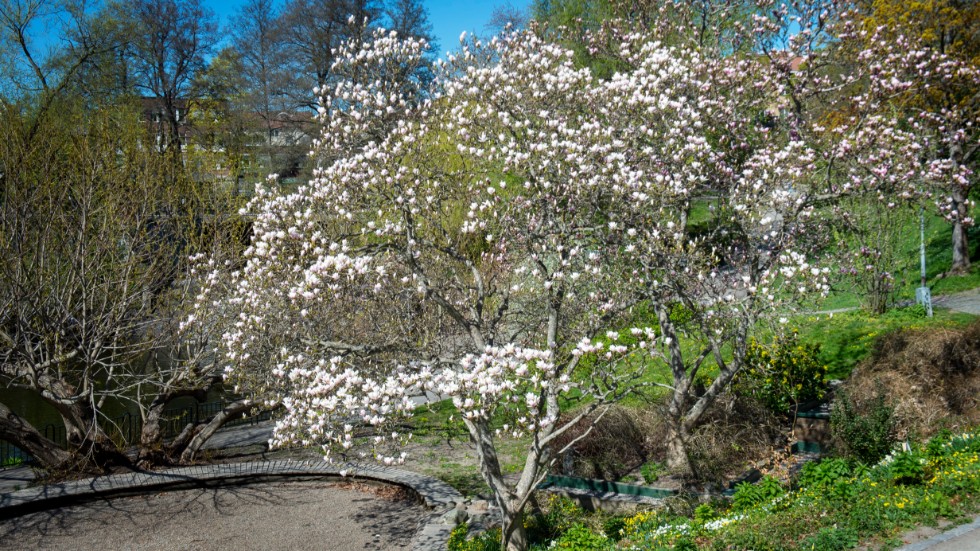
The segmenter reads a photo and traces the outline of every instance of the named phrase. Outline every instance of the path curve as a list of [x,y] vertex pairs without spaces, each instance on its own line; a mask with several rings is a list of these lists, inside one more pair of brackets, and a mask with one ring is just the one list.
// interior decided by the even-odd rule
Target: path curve
[[265,482],[302,477],[334,478],[344,476],[358,480],[374,481],[402,486],[414,492],[430,512],[428,519],[413,538],[413,549],[418,551],[445,548],[449,534],[454,526],[456,503],[463,503],[463,497],[452,487],[437,479],[413,472],[376,465],[351,464],[338,466],[321,461],[308,461],[278,460],[185,467],[153,472],[138,472],[103,476],[58,484],[43,485],[0,495],[0,519],[15,517],[32,512],[113,496],[123,496],[170,490]]

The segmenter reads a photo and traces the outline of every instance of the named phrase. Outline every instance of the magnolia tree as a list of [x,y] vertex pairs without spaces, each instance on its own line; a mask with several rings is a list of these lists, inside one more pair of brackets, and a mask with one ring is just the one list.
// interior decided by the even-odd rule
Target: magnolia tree
[[[668,48],[644,33],[615,32],[612,51],[623,70],[605,81],[574,65],[571,52],[544,40],[532,29],[483,42],[463,41],[461,52],[444,63],[432,90],[398,77],[422,61],[425,43],[378,31],[370,43],[341,50],[335,72],[347,78],[320,92],[322,133],[312,153],[318,164],[311,182],[288,195],[260,187],[247,212],[254,217],[253,240],[240,267],[210,264],[192,323],[224,326],[221,347],[228,381],[242,391],[285,406],[273,442],[322,446],[326,460],[344,462],[369,456],[390,465],[405,459],[399,449],[412,435],[399,432],[424,394],[450,397],[469,432],[483,477],[502,513],[503,543],[516,550],[528,546],[521,518],[529,498],[557,458],[549,445],[577,424],[600,418],[611,404],[645,387],[659,386],[669,392],[670,463],[679,473],[692,470],[685,446],[688,433],[742,365],[748,335],[756,324],[799,296],[827,291],[826,269],[811,265],[806,256],[816,224],[810,199],[827,188],[826,155],[793,136],[773,114],[785,90],[769,65],[757,59],[707,58],[692,49]],[[496,442],[515,437],[526,443],[524,465],[516,481],[503,478]],[[694,200],[706,208],[704,224],[685,223],[687,205]],[[703,393],[694,393],[694,380],[711,364],[718,373]]]
[[869,45],[858,58],[869,66],[870,80],[869,95],[876,95],[907,132],[919,137],[921,148],[911,158],[919,162],[918,192],[935,206],[936,211],[952,226],[952,271],[966,271],[971,266],[966,230],[975,223],[971,212],[975,204],[970,197],[977,185],[975,171],[980,150],[980,99],[976,91],[980,88],[980,69],[976,64],[957,59],[938,50],[929,48],[918,39],[895,35],[883,28],[863,34]]
[[823,173],[822,212],[828,214],[826,226],[838,229],[837,240],[830,252],[844,279],[851,281],[873,311],[883,312],[894,294],[894,278],[914,206],[931,203],[953,226],[953,271],[969,267],[966,228],[974,222],[969,212],[977,145],[976,123],[977,99],[974,91],[980,83],[976,68],[899,34],[895,28],[869,28],[867,15],[838,0],[796,0],[777,3],[753,16],[755,40],[783,89],[782,115],[793,136],[811,145],[818,154],[817,168]]

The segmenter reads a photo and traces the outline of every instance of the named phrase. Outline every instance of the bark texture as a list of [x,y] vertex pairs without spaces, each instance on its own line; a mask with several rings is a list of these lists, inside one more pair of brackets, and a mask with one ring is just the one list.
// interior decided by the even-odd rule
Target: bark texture
[[62,470],[71,462],[71,454],[52,441],[45,437],[32,426],[10,410],[6,405],[0,403],[0,438],[9,441],[33,457],[48,472]]

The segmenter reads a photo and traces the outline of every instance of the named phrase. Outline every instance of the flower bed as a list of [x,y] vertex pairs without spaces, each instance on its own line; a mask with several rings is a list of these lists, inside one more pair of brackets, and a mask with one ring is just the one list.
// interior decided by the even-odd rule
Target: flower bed
[[533,546],[539,549],[618,549],[633,550],[700,549],[723,550],[836,550],[853,548],[859,541],[873,539],[896,543],[895,538],[905,530],[920,524],[935,525],[941,518],[958,519],[976,513],[980,504],[980,435],[980,431],[958,434],[942,433],[925,444],[905,444],[872,467],[840,458],[806,465],[793,488],[785,488],[773,479],[765,478],[756,485],[740,484],[732,501],[698,506],[690,516],[673,514],[670,508],[639,513],[616,521],[593,522],[591,530],[580,524]]

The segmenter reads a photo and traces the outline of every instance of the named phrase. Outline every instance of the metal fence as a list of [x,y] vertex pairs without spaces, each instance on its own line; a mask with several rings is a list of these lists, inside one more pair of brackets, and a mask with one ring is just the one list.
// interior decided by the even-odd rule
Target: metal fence
[[[208,419],[226,407],[227,401],[217,401],[164,410],[161,419],[161,430],[164,439],[174,438],[190,423],[196,424]],[[126,412],[123,416],[105,420],[102,424],[107,433],[124,448],[137,443],[142,429],[142,418]],[[15,465],[31,460],[30,455],[7,441],[0,439],[0,468]],[[48,424],[37,428],[45,437],[63,447],[67,446],[65,426],[61,424]],[[254,415],[243,414],[226,422],[225,427],[257,423],[271,418],[271,413],[264,411]]]

